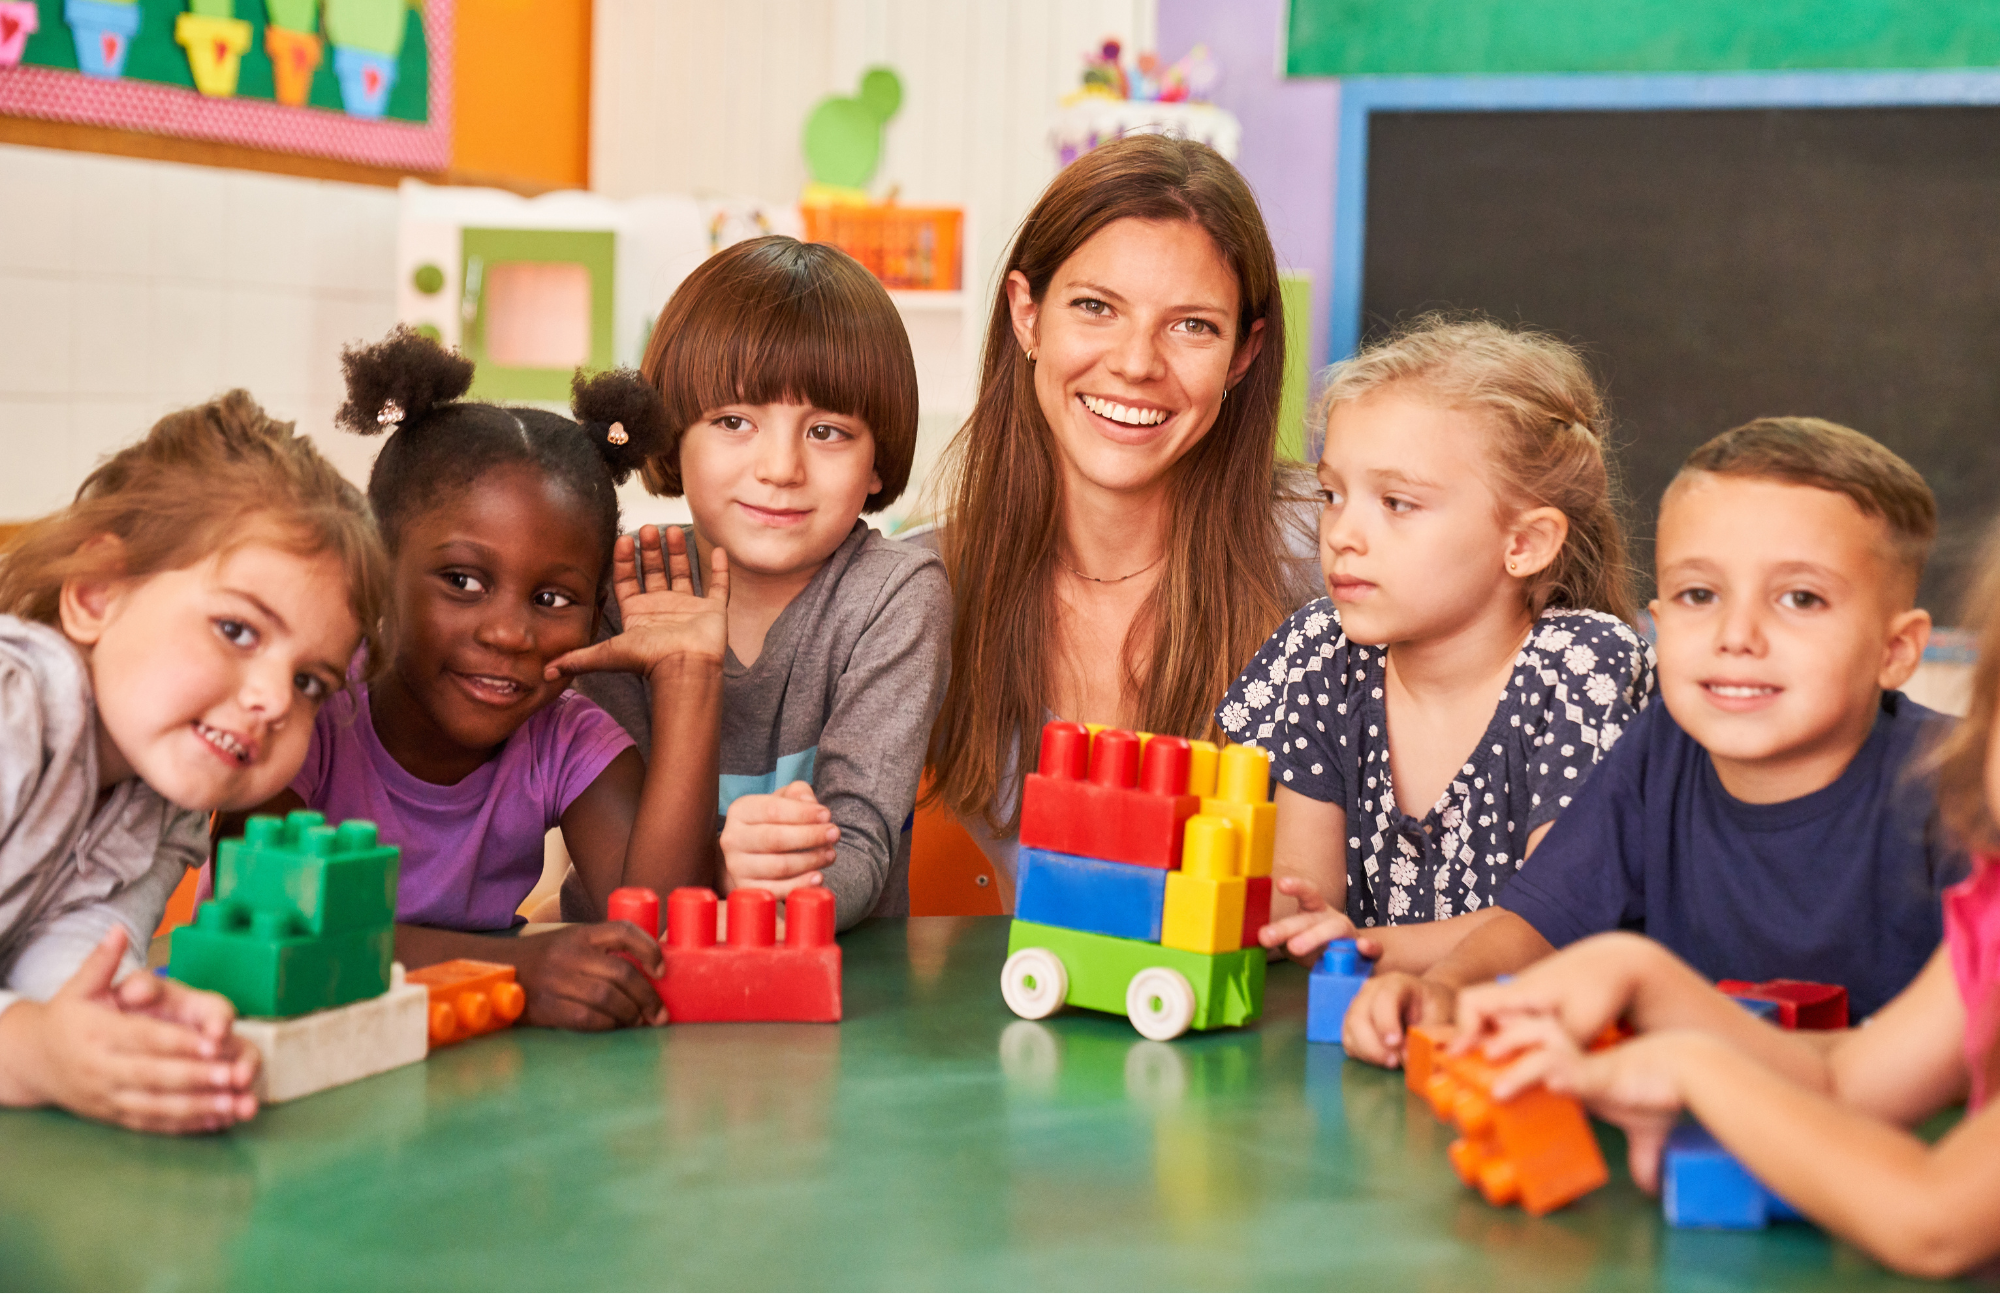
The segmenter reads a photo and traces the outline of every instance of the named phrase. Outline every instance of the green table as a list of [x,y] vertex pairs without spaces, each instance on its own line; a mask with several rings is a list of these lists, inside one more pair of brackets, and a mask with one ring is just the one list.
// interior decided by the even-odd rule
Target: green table
[[423,1064],[267,1111],[230,1135],[184,1140],[143,1137],[45,1111],[0,1113],[0,1285],[67,1287],[1324,1287],[1885,1288],[1911,1285],[1804,1225],[1750,1234],[1673,1232],[1629,1181],[1615,1134],[1606,1134],[1613,1184],[1543,1220],[1487,1206],[1459,1185],[1444,1160],[1449,1132],[1389,1074],[1303,1042],[1304,973],[1274,965],[1263,1024],[1164,1044],[1141,1040],[1123,1019],[1075,1014],[1036,1024],[1012,1018],[997,991],[1007,926],[1001,918],[875,922],[847,935],[844,1025],[690,1025],[586,1037],[519,1029],[442,1051]]

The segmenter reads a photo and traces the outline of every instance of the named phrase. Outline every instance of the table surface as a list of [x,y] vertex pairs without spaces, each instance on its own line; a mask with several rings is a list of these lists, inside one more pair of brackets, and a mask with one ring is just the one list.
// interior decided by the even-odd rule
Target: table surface
[[1304,971],[1274,965],[1262,1024],[1159,1044],[1141,1039],[1123,1019],[1080,1013],[1033,1024],[1010,1016],[997,991],[1007,923],[998,917],[871,922],[844,937],[846,1021],[840,1025],[693,1025],[582,1036],[519,1028],[444,1050],[418,1065],[270,1110],[229,1135],[181,1140],[139,1136],[49,1111],[0,1111],[0,1284],[8,1287],[391,1288],[403,1287],[1484,1288],[1898,1288],[1915,1286],[1803,1224],[1749,1233],[1674,1232],[1624,1172],[1622,1141],[1604,1131],[1614,1182],[1574,1206],[1542,1219],[1487,1206],[1457,1182],[1444,1157],[1450,1134],[1400,1080],[1303,1040]]

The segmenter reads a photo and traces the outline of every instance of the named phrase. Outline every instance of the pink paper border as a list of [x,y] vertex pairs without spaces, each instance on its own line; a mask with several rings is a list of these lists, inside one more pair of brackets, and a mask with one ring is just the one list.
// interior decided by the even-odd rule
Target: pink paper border
[[447,168],[451,154],[454,0],[424,0],[422,18],[429,56],[428,122],[422,126],[391,120],[365,120],[317,108],[291,107],[264,100],[207,97],[190,90],[138,80],[102,80],[74,72],[29,65],[0,70],[0,114],[118,128],[415,171],[437,171]]

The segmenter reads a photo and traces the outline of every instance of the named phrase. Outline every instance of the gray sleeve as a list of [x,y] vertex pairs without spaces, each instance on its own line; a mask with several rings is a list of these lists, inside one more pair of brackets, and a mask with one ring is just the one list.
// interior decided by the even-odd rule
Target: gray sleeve
[[823,870],[826,885],[837,897],[837,924],[844,929],[878,909],[892,880],[900,845],[914,807],[931,729],[942,700],[948,673],[953,598],[941,564],[926,562],[899,583],[884,587],[868,623],[837,683],[814,763],[813,791],[841,831],[835,862]]

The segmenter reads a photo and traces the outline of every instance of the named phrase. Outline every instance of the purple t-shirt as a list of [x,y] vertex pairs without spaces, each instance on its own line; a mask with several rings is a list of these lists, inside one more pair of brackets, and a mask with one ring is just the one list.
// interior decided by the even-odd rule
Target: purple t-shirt
[[454,785],[435,785],[411,776],[382,746],[372,725],[366,687],[358,683],[327,701],[318,715],[305,763],[290,788],[334,822],[357,817],[377,823],[382,841],[401,846],[398,921],[465,931],[506,929],[543,872],[544,837],[566,809],[632,741],[621,726],[593,702],[568,690],[522,725],[491,760]]

